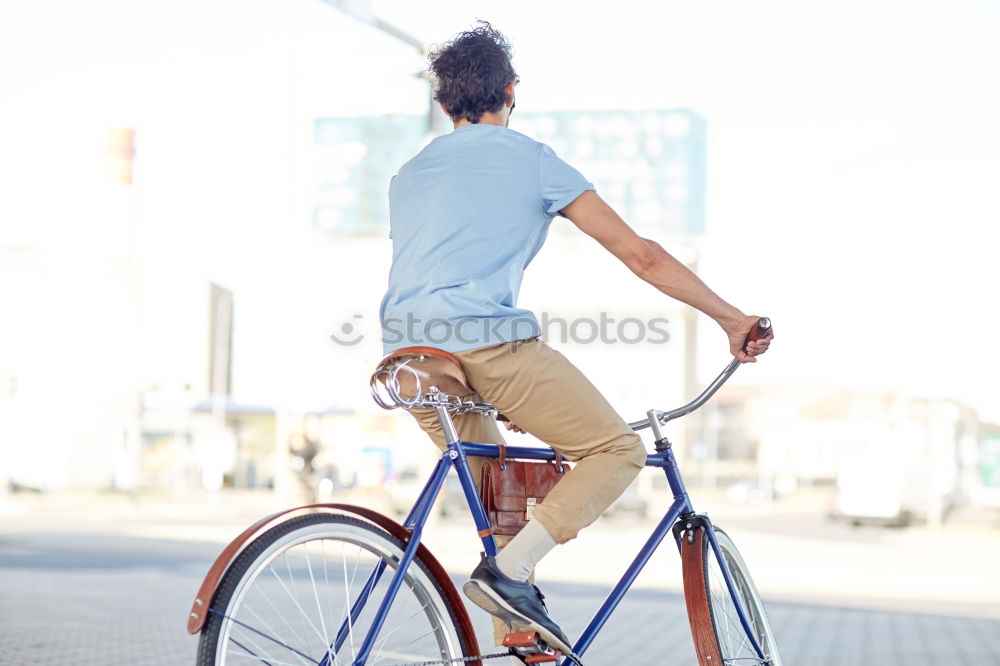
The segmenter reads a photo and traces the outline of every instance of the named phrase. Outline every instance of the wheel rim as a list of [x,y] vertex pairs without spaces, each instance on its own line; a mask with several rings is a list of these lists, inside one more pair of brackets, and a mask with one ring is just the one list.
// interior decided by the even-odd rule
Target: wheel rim
[[747,615],[747,621],[764,656],[762,660],[747,636],[727,586],[719,563],[706,536],[705,541],[705,557],[706,583],[711,613],[719,649],[724,664],[736,666],[749,665],[781,666],[781,660],[773,639],[773,633],[762,602],[737,550],[726,534],[716,529],[715,534],[741,604]]
[[[326,521],[299,527],[275,539],[249,564],[222,611],[214,608],[211,612],[220,616],[221,626],[216,644],[216,664],[264,664],[298,666],[323,663],[324,656],[330,666],[351,665],[359,652],[403,551],[392,538],[359,524]],[[409,569],[366,663],[371,666],[458,657],[463,656],[461,642],[452,625],[448,609],[426,572],[415,561]],[[361,613],[351,622],[347,613],[380,563],[386,564]],[[333,650],[339,632],[344,636],[338,650]]]

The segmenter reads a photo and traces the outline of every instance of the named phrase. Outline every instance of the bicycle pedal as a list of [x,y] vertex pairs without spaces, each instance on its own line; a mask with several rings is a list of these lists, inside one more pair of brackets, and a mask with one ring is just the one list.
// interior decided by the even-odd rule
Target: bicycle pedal
[[504,646],[526,654],[539,653],[547,651],[548,647],[546,643],[542,640],[537,632],[533,631],[528,631],[524,632],[516,632],[508,633],[504,638],[502,644]]
[[504,638],[502,645],[509,648],[512,654],[528,665],[554,662],[558,662],[561,657],[559,650],[551,649],[545,641],[541,639],[537,632],[530,631],[526,632],[514,632],[507,634]]

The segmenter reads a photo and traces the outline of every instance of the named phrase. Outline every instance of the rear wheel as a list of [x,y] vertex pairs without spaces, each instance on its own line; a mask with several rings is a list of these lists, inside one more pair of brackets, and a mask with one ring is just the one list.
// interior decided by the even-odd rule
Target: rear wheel
[[[700,666],[749,665],[781,666],[781,661],[772,629],[762,602],[745,564],[733,542],[724,531],[715,529],[714,533],[724,560],[729,570],[739,603],[744,611],[750,631],[749,636],[742,623],[723,575],[719,562],[703,527],[698,526],[682,535],[682,553],[685,596],[692,633]],[[750,635],[762,651],[763,657],[756,651]]]
[[[199,642],[198,666],[266,664],[342,666],[354,663],[405,549],[400,541],[375,525],[342,514],[309,514],[280,523],[249,543],[222,577]],[[446,592],[418,557],[410,565],[366,663],[386,665],[466,657],[470,643],[447,602]],[[367,588],[369,594],[360,612],[349,613]]]

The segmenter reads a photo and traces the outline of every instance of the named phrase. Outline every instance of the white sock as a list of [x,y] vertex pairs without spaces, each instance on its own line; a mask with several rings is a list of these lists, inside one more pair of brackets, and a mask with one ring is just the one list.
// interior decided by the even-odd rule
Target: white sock
[[525,526],[500,552],[496,558],[496,564],[501,573],[512,579],[520,581],[527,581],[539,561],[557,545],[545,527],[535,520],[531,520]]

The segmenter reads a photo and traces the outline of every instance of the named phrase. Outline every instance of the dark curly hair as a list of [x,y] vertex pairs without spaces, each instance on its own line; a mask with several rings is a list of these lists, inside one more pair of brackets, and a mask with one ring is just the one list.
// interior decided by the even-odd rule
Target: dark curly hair
[[483,113],[500,111],[507,99],[505,88],[512,80],[516,82],[518,78],[511,63],[511,48],[505,37],[485,21],[478,21],[478,26],[471,30],[458,34],[449,42],[433,50],[429,55],[430,71],[435,84],[434,98],[444,106],[454,122],[465,118],[472,123],[478,123]]

